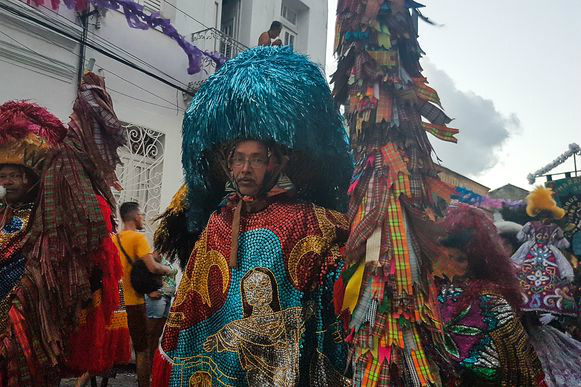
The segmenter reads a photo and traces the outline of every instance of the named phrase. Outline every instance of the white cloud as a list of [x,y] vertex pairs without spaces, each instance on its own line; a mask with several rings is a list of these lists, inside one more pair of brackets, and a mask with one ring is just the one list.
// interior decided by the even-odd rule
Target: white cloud
[[483,97],[471,91],[463,91],[458,88],[452,78],[445,72],[437,68],[428,60],[424,59],[422,63],[430,85],[437,90],[447,114],[455,119],[448,125],[461,130],[457,136],[458,144],[446,143],[432,137],[431,140],[437,155],[445,166],[460,173],[474,176],[478,176],[496,165],[503,146],[511,136],[521,131],[520,119],[514,113],[507,116],[498,111],[492,100]]

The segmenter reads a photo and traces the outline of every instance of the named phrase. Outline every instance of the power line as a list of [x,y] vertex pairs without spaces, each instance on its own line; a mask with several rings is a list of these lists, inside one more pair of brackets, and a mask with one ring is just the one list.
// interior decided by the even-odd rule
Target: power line
[[[180,110],[185,112],[185,110],[173,102],[165,99],[133,82],[128,80],[125,78],[102,66],[98,65],[99,67],[124,81],[150,94],[171,105],[172,106],[166,106],[158,105],[154,103],[134,98],[141,101],[166,108]],[[27,46],[11,36],[1,31],[0,33],[30,51],[48,60],[51,59]],[[81,56],[65,47],[49,39],[51,43],[80,58]],[[88,62],[88,59],[84,59],[85,62]],[[108,86],[107,89],[112,90]],[[117,91],[117,93],[122,94],[122,93]]]
[[138,101],[152,105],[163,108],[168,109],[174,110],[176,108],[181,109],[179,110],[185,111],[185,110],[178,107],[177,106],[173,107],[162,105],[152,102],[141,99],[127,94],[116,90],[109,87],[107,87],[108,91],[110,91]]
[[163,0],[164,2],[165,3],[186,16],[195,21],[201,25],[206,28],[211,28],[209,27],[200,21],[193,17],[193,16],[174,5],[167,1],[168,0]]
[[[155,70],[181,84],[187,87],[187,84],[160,69],[156,67],[152,64],[148,62],[128,51],[105,38],[93,31],[88,30],[89,34],[98,39],[99,40],[94,40],[93,38],[89,38],[92,42],[102,44],[107,44],[147,66]],[[76,23],[69,19],[65,16],[49,8],[42,4],[41,6],[60,18],[66,21],[70,26],[79,27]],[[60,25],[63,26],[63,24]]]
[[[87,46],[108,57],[126,65],[151,77],[161,82],[185,93],[189,95],[193,95],[192,92],[178,85],[173,84],[169,81],[138,66],[134,63],[126,59],[113,54],[97,46],[91,42],[85,42]],[[12,8],[0,3],[0,8],[46,28],[50,30],[58,33],[66,37],[79,43],[81,43],[81,39],[67,32],[53,26],[43,21],[25,14],[18,10]]]

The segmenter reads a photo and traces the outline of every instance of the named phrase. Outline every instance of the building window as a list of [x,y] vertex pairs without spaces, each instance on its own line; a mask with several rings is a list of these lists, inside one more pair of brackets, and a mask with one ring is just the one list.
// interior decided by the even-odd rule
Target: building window
[[284,45],[294,47],[297,38],[297,34],[293,31],[285,27],[283,27],[281,31],[281,33],[280,37]]
[[145,10],[151,13],[160,12],[161,12],[163,0],[139,0],[139,3],[143,5]]
[[295,40],[296,36],[295,34],[289,31],[285,31],[284,34],[284,41],[283,39],[284,45],[294,47]]
[[288,22],[293,25],[296,25],[297,19],[297,12],[290,8],[286,5],[283,2],[281,10],[281,16]]
[[135,201],[139,202],[148,222],[145,230],[149,235],[153,235],[154,219],[158,216],[160,209],[162,174],[164,155],[164,134],[144,127],[125,123],[124,127],[127,138],[127,145],[119,150],[119,155],[123,164],[117,167],[116,174],[124,190],[113,193],[117,202]]

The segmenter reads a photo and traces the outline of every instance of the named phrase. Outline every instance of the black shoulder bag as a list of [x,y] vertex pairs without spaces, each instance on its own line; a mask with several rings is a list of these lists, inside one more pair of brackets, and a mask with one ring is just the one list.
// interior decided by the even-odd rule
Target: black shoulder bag
[[142,294],[148,294],[157,290],[163,286],[161,276],[150,272],[143,260],[139,259],[135,261],[131,260],[124,248],[118,234],[116,234],[117,241],[120,248],[126,259],[131,267],[131,274],[130,278],[131,284],[136,292]]

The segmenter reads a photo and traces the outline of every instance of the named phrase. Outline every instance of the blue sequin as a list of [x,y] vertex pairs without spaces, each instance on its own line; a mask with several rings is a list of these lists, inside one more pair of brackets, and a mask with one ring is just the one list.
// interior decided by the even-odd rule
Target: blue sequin
[[15,216],[13,216],[10,221],[6,224],[2,230],[4,233],[8,234],[12,234],[21,231],[24,225],[24,221],[20,218]]

